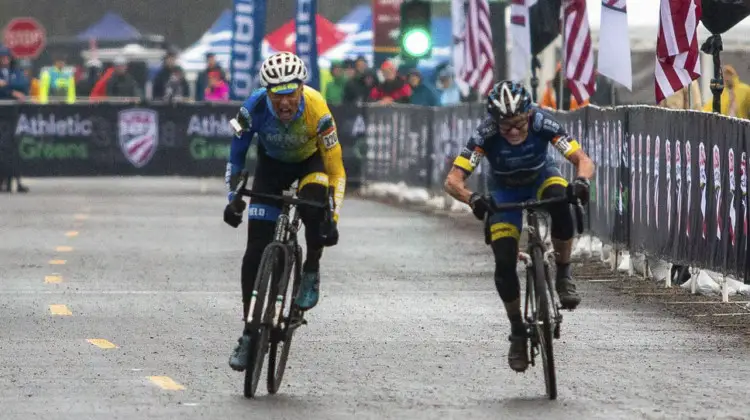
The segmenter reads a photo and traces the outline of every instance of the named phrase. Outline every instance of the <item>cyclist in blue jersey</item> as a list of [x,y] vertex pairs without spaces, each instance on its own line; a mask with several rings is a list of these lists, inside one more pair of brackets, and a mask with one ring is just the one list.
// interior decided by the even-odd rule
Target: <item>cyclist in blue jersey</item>
[[[496,84],[488,96],[488,115],[474,132],[462,152],[455,160],[445,182],[445,189],[453,197],[470,205],[475,216],[482,221],[489,210],[490,198],[468,190],[466,180],[473,172],[483,158],[487,158],[490,168],[491,197],[497,203],[518,202],[534,198],[543,199],[572,194],[584,204],[589,200],[590,180],[594,175],[595,166],[576,140],[569,137],[561,125],[550,115],[533,104],[529,93],[522,84],[512,81],[503,81]],[[510,348],[507,361],[513,370],[521,372],[527,368],[526,327],[522,319],[519,281],[516,271],[519,238],[522,227],[522,211],[495,213],[490,217],[490,231],[495,262],[495,284],[511,323]],[[570,269],[571,244],[574,233],[574,222],[569,204],[548,207],[552,222],[551,234],[556,257],[556,289],[562,306],[567,309],[575,309],[581,300],[575,288]],[[577,176],[571,185],[561,176],[559,168],[548,151],[550,143],[576,167]]]
[[[319,265],[324,246],[334,246],[338,241],[337,222],[344,195],[346,180],[341,151],[334,120],[326,102],[318,91],[304,84],[307,74],[306,66],[298,56],[289,52],[279,52],[267,58],[259,69],[262,88],[252,93],[231,123],[236,134],[232,140],[225,178],[229,192],[230,204],[225,208],[224,221],[235,228],[242,222],[242,209],[238,211],[231,204],[233,191],[245,166],[246,155],[252,140],[257,135],[258,155],[252,186],[254,192],[279,195],[298,180],[298,197],[323,202],[327,199],[329,188],[333,189],[334,211],[332,225],[323,224],[325,214],[323,210],[306,207],[299,208],[301,218],[305,226],[306,254],[301,285],[296,303],[304,311],[312,308],[318,303],[320,282]],[[275,200],[252,198],[248,211],[248,241],[242,264],[243,320],[247,319],[253,284],[264,249],[273,239],[276,221],[282,210]],[[234,370],[241,371],[245,369],[250,340],[248,331],[244,331],[228,363]]]

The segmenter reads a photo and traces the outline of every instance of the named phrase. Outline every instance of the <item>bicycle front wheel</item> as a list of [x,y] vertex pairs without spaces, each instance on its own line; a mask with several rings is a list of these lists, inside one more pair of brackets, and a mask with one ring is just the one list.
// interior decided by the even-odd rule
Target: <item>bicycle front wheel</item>
[[256,393],[263,366],[264,359],[268,350],[271,319],[274,306],[272,302],[273,298],[268,296],[269,284],[275,284],[279,274],[277,267],[284,262],[284,248],[280,244],[272,243],[265,248],[263,253],[256,278],[254,288],[256,301],[253,310],[253,321],[251,326],[252,330],[250,335],[251,341],[249,354],[245,372],[244,389],[245,398],[253,398]]
[[541,247],[535,246],[532,251],[532,259],[534,270],[534,286],[537,308],[537,321],[535,325],[537,332],[542,359],[547,394],[550,400],[555,400],[557,397],[557,385],[554,358],[553,345],[553,327],[551,317],[550,305],[553,301],[549,293],[546,265],[543,257],[543,253]]
[[[302,321],[303,313],[295,308],[294,301],[301,281],[302,267],[302,249],[298,244],[287,258],[284,273],[284,277],[280,280],[277,295],[282,297],[282,305],[281,322],[270,342],[267,384],[268,393],[274,394],[279,390],[282,381],[291,346],[293,334]],[[290,276],[293,280],[292,287],[289,287]]]

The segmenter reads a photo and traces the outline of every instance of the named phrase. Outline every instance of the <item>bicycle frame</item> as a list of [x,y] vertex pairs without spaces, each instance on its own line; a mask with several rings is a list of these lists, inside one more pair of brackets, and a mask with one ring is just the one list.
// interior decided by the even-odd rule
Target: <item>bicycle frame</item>
[[[278,217],[275,226],[274,240],[267,246],[281,246],[284,250],[285,259],[289,258],[290,248],[293,248],[297,243],[297,234],[301,225],[301,221],[296,204],[284,203],[282,207],[282,212]],[[282,309],[284,296],[279,294],[275,297],[274,310],[274,315],[271,319],[271,327],[276,328],[279,323],[280,316]],[[249,308],[247,323],[253,323],[253,318],[254,309],[257,302],[257,293],[254,289]],[[283,192],[284,196],[296,198],[296,186],[292,185],[289,189]]]
[[[519,252],[519,258],[524,264],[526,269],[529,270],[533,268],[533,262],[531,256],[533,247],[539,247],[542,251],[544,268],[546,275],[546,280],[547,286],[550,292],[549,295],[553,301],[553,309],[554,313],[552,319],[555,325],[554,333],[556,338],[559,338],[559,331],[562,320],[562,315],[559,311],[560,307],[556,294],[553,291],[550,274],[550,261],[556,253],[553,249],[547,250],[540,231],[539,215],[537,211],[532,208],[529,208],[524,212],[527,223],[528,240],[527,249],[528,253]],[[525,305],[524,317],[528,318],[528,314],[529,310],[528,305],[529,303],[527,298]]]
[[[281,201],[283,204],[281,213],[277,219],[275,226],[274,240],[267,246],[280,246],[284,249],[285,259],[289,259],[289,254],[294,252],[294,248],[297,243],[297,234],[301,225],[301,219],[297,207],[299,204],[322,208],[327,208],[325,204],[310,201],[297,198],[296,192],[298,181],[293,184],[279,196],[272,194],[259,193],[247,190],[246,188],[249,177],[248,171],[243,171],[240,177],[240,181],[234,191],[235,195],[233,201],[240,200],[242,196],[259,197],[268,198]],[[272,327],[277,327],[279,316],[283,302],[283,296],[277,294],[275,305],[275,315],[272,319]],[[250,302],[248,314],[246,321],[250,325],[254,320],[253,315],[255,307],[257,303],[257,291],[254,289]]]

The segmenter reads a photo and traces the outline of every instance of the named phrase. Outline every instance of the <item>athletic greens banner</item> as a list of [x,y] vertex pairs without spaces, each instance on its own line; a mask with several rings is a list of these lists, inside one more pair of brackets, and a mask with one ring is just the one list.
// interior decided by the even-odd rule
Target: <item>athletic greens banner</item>
[[[18,172],[25,176],[41,177],[50,176],[143,175],[217,176],[223,177],[233,135],[229,122],[237,113],[239,104],[149,104],[136,106],[116,104],[46,105],[30,105],[0,106],[0,174]],[[364,109],[356,107],[330,107],[337,123],[349,180],[358,186],[363,180],[362,170],[367,149]],[[257,157],[257,149],[255,141],[248,152],[247,168],[253,170]]]

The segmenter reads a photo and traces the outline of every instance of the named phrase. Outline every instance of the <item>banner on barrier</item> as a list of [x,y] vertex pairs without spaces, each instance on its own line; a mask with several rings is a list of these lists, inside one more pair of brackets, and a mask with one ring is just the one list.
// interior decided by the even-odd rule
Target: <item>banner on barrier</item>
[[[24,105],[9,108],[0,115],[0,170],[18,170],[26,176],[166,175],[201,176],[220,176],[225,169],[233,133],[228,121],[237,113],[237,104],[195,105],[191,104],[134,106],[113,104],[81,105]],[[360,185],[364,178],[365,157],[367,152],[366,136],[365,109],[356,107],[331,107],[339,131],[348,179],[354,185]],[[253,170],[256,159],[257,149],[254,142],[248,153],[246,168]]]
[[[743,277],[748,260],[747,142],[750,138],[750,122],[695,111],[675,111],[651,107],[628,107],[601,109],[594,106],[571,112],[554,113],[571,136],[577,138],[597,167],[591,190],[591,199],[587,211],[587,229],[605,242],[621,244],[636,252],[642,252],[677,263],[690,264]],[[433,109],[427,114],[424,109],[371,107],[367,109],[368,150],[366,180],[404,183],[441,193],[444,180],[456,157],[484,112],[479,106],[462,105]],[[574,167],[554,151],[565,177],[571,181],[575,176]],[[483,192],[486,173],[469,179],[470,188]],[[414,121],[432,120],[423,134],[413,130]],[[426,144],[421,136],[431,139],[427,143],[429,158],[420,155]]]
[[[691,111],[677,111],[651,107],[598,108],[590,106],[571,112],[557,112],[556,117],[572,137],[577,138],[597,166],[587,213],[587,228],[600,239],[679,264],[692,265],[743,277],[748,266],[748,227],[749,219],[747,173],[750,121]],[[5,108],[9,111],[0,113],[0,173],[19,172],[25,176],[160,175],[222,176],[232,137],[227,121],[235,115],[237,104],[181,104],[132,106],[121,104],[73,105],[41,105],[24,104]],[[391,106],[331,107],[338,129],[349,183],[357,185],[367,181],[404,183],[440,194],[451,164],[486,113],[482,105],[464,105],[435,108],[404,105]],[[468,182],[473,191],[486,191],[487,172],[481,164]],[[561,155],[553,153],[566,179],[574,179],[573,167]],[[248,155],[248,170],[254,168],[255,148]]]

